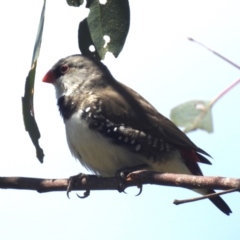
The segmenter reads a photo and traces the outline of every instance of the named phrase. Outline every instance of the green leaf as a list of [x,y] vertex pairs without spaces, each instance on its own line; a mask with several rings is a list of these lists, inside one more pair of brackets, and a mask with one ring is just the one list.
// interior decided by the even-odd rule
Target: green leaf
[[[86,28],[85,23],[79,26],[79,45],[81,53],[87,53],[91,55],[89,48],[93,44],[99,56],[103,60],[107,51],[111,51],[116,58],[121,51],[123,47],[129,30],[130,20],[130,12],[128,0],[107,0],[107,4],[100,4],[98,0],[88,0],[86,7],[90,8],[90,12],[87,18],[88,29],[89,33],[90,31],[91,41],[87,35],[88,43],[85,38],[85,34]],[[105,43],[104,36],[108,36],[110,39],[110,43]],[[86,43],[81,44],[82,40]],[[85,28],[85,32],[83,29],[80,28]],[[94,52],[92,55],[94,56]]]
[[213,125],[211,111],[211,102],[209,101],[194,100],[182,104],[172,109],[170,115],[171,120],[178,126],[180,127],[184,127],[184,133],[198,129],[201,129],[206,131],[210,133],[213,132]]
[[78,7],[83,4],[84,0],[67,0],[68,5],[71,6]]
[[34,88],[33,88],[36,70],[37,61],[35,61],[33,66],[31,70],[29,72],[28,76],[26,80],[25,89],[25,94],[23,98],[22,96],[22,101],[23,117],[26,131],[28,131],[30,137],[36,149],[36,153],[37,157],[42,164],[44,155],[43,151],[39,145],[38,140],[40,137],[40,133],[36,122],[34,117],[33,98]]
[[[83,55],[92,57],[98,60],[102,60],[101,59],[97,51],[90,51],[89,46],[93,46],[94,44],[91,37],[90,32],[87,21],[87,19],[82,20],[79,25],[78,35],[79,43],[78,41],[80,51]],[[81,42],[80,40],[81,38]]]
[[[41,44],[43,31],[45,15],[46,0],[44,0],[44,3],[42,9],[39,25],[37,34],[35,42],[31,65],[33,66],[34,62],[37,61],[37,60],[39,56]],[[34,82],[33,80],[33,84],[34,86]]]
[[34,86],[35,76],[36,72],[37,60],[39,56],[40,49],[42,38],[43,29],[45,12],[46,0],[44,0],[41,16],[40,20],[36,39],[33,53],[32,62],[32,66],[30,70],[26,79],[25,86],[25,90],[24,97],[22,97],[22,102],[23,118],[25,126],[26,131],[28,131],[30,137],[36,149],[36,153],[37,157],[42,164],[44,155],[43,151],[39,145],[38,141],[40,137],[40,133],[37,124],[35,120],[34,113],[33,99],[34,97]]

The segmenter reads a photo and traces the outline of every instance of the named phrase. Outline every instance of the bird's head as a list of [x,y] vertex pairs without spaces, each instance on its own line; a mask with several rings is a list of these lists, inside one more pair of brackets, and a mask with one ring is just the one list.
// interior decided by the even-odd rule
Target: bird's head
[[58,98],[64,95],[67,96],[72,94],[75,90],[80,89],[87,89],[85,88],[101,85],[103,84],[102,79],[109,79],[103,76],[111,74],[110,73],[107,68],[100,62],[96,60],[80,55],[73,55],[60,60],[47,72],[42,81],[46,83],[51,83],[55,86],[57,98]]

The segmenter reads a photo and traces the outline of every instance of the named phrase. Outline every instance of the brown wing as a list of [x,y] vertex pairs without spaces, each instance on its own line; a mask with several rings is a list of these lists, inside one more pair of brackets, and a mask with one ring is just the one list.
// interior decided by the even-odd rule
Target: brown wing
[[199,148],[180,130],[168,119],[162,115],[149,103],[142,97],[134,91],[126,86],[116,81],[111,81],[109,85],[101,90],[101,97],[106,104],[103,104],[104,112],[109,120],[115,123],[124,124],[140,131],[150,134],[154,137],[163,139],[167,143],[171,144],[180,149],[182,148],[196,151],[199,157],[199,161],[204,163],[211,164],[208,160],[198,153],[201,153],[210,156],[210,155],[200,148]]

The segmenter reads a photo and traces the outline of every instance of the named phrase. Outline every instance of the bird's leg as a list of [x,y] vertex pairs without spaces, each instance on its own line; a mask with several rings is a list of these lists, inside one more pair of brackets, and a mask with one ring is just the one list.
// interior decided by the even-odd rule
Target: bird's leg
[[118,169],[115,174],[116,177],[121,177],[125,179],[126,179],[127,175],[131,173],[132,172],[146,169],[147,167],[148,169],[148,165],[146,164],[143,164],[139,165],[128,167],[130,166],[128,166]]
[[[146,164],[140,164],[142,165],[138,165],[129,167],[127,166],[117,170],[115,174],[115,176],[119,178],[120,179],[119,190],[117,191],[122,192],[126,193],[125,192],[123,186],[122,179],[126,180],[126,177],[132,172],[146,169],[147,167],[148,169],[148,165]],[[142,192],[142,184],[138,184],[138,186],[137,186],[140,190],[138,194],[135,196],[139,196]]]
[[[71,176],[68,180],[67,193],[67,197],[70,198],[69,195],[70,191],[71,193],[72,188],[76,182],[77,183],[80,180],[84,179],[83,178],[88,176],[88,175],[81,173],[78,174],[74,176]],[[86,190],[84,193],[84,197],[83,195],[82,197],[77,194],[78,197],[81,198],[85,198],[89,196],[90,194],[90,190]]]

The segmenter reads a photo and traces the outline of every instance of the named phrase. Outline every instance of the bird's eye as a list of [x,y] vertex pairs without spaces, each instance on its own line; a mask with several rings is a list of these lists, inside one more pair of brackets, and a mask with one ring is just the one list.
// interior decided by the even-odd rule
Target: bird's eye
[[63,64],[60,68],[60,70],[62,74],[66,73],[69,69],[69,66],[65,64]]

